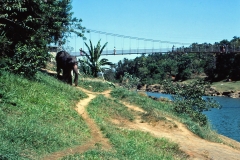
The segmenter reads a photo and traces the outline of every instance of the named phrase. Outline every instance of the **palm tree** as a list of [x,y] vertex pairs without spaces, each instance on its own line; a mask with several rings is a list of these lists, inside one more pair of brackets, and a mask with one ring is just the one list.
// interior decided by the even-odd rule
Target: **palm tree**
[[113,63],[111,62],[109,62],[109,60],[105,58],[103,58],[99,60],[100,57],[103,51],[107,44],[107,41],[101,48],[100,41],[102,40],[99,40],[96,47],[92,45],[91,39],[90,41],[89,39],[90,43],[90,47],[86,42],[85,44],[88,49],[89,53],[89,54],[84,51],[82,51],[85,55],[87,59],[83,62],[86,63],[91,69],[92,75],[95,77],[97,77],[97,73],[102,71],[101,68],[102,66],[109,65],[113,65]]

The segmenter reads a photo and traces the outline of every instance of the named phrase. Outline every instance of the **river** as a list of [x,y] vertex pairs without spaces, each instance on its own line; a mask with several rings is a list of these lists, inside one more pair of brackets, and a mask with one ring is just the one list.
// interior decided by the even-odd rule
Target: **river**
[[[217,131],[218,133],[240,142],[240,98],[235,99],[237,98],[221,97],[211,97],[214,99],[223,107],[220,109],[211,109],[211,111],[202,112],[205,114],[212,125],[213,129]],[[147,92],[148,97],[149,96],[153,96],[159,98],[159,97],[163,97],[171,99],[171,95],[167,94],[157,93]]]

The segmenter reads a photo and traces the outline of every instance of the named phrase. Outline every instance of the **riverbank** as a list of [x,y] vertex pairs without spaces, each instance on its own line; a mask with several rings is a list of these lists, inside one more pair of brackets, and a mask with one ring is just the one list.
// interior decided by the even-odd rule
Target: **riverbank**
[[[213,84],[210,88],[210,89],[206,91],[205,95],[208,96],[224,96],[232,98],[240,98],[240,90],[237,89],[239,88],[229,87],[222,87],[227,85],[226,84],[226,83],[222,83],[218,84]],[[151,92],[162,93],[166,93],[163,88],[160,84],[155,84],[151,85],[148,85],[138,86],[138,90],[142,91]]]
[[0,84],[4,84],[0,93],[1,117],[3,119],[2,128],[0,135],[1,142],[0,149],[1,150],[0,159],[98,159],[144,159],[189,159],[238,159],[234,157],[240,157],[240,143],[231,139],[219,138],[219,135],[208,127],[200,126],[190,120],[188,116],[184,117],[178,117],[171,113],[171,103],[157,103],[146,96],[140,95],[118,87],[115,88],[104,82],[83,80],[79,82],[79,87],[74,87],[63,83],[52,76],[48,76],[44,73],[39,72],[36,76],[37,80],[28,80],[23,77],[6,72],[0,72]]

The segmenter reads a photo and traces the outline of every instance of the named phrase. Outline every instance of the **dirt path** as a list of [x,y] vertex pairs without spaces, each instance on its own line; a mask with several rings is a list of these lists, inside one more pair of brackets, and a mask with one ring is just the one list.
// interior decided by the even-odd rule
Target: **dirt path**
[[[164,137],[174,142],[179,144],[180,148],[184,152],[189,155],[189,159],[202,159],[225,160],[240,160],[240,143],[222,136],[222,138],[237,149],[228,146],[223,144],[211,142],[202,139],[191,132],[182,124],[170,118],[167,118],[167,121],[160,121],[154,124],[142,123],[141,117],[139,115],[134,122],[132,122],[122,119],[114,119],[111,121],[117,125],[117,126],[128,129],[135,129],[144,131],[148,132],[157,137]],[[86,111],[87,104],[97,95],[102,94],[110,99],[110,91],[106,91],[101,93],[91,92],[85,89],[79,87],[79,89],[83,90],[89,97],[80,101],[77,105],[76,110],[83,118],[86,122],[91,131],[91,135],[92,139],[88,142],[81,146],[79,146],[62,151],[54,153],[43,159],[57,159],[62,157],[68,155],[76,153],[82,153],[90,149],[93,149],[98,144],[104,149],[108,150],[112,148],[108,140],[109,139],[104,138],[100,131],[98,127],[94,122],[88,115]],[[144,110],[136,106],[128,104],[129,103],[121,102],[130,109],[139,112],[145,112]],[[171,127],[176,126],[178,127]]]
[[[86,107],[87,107],[90,101],[96,97],[95,93],[92,93],[84,89],[82,89],[88,96],[89,97],[84,99],[80,101],[79,101],[75,109],[78,113],[78,114],[82,116],[88,126],[89,127],[92,139],[83,145],[72,148],[67,149],[62,151],[56,152],[44,158],[44,160],[56,160],[62,157],[73,154],[78,153],[83,153],[88,150],[93,149],[99,146],[104,150],[108,150],[111,149],[111,146],[108,140],[109,139],[104,138],[99,128],[95,123],[88,115],[86,111]],[[104,93],[108,95],[110,91],[108,91]]]
[[[236,147],[236,149],[223,144],[218,143],[210,142],[199,137],[188,130],[183,124],[176,121],[170,118],[167,118],[167,121],[154,123],[155,124],[142,123],[142,120],[136,119],[134,123],[126,120],[120,120],[114,119],[113,122],[121,127],[128,129],[136,129],[148,132],[157,137],[164,137],[174,142],[179,144],[181,150],[188,154],[190,159],[202,159],[225,160],[240,160],[240,143],[230,139],[223,136],[222,137],[224,140]],[[128,108],[138,111],[143,112],[141,108],[125,103]],[[175,125],[178,127],[171,127]]]

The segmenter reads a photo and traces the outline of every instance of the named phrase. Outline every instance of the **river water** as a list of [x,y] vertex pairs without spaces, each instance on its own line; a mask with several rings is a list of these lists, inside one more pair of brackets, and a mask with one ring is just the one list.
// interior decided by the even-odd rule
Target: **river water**
[[[220,109],[211,109],[211,111],[207,111],[203,113],[208,117],[208,118],[214,130],[216,130],[218,133],[240,142],[240,98],[219,97],[218,97],[211,97],[214,99],[223,107]],[[159,98],[159,97],[163,97],[171,99],[171,95],[167,94],[157,93],[147,92],[148,97],[149,96],[153,96]]]

